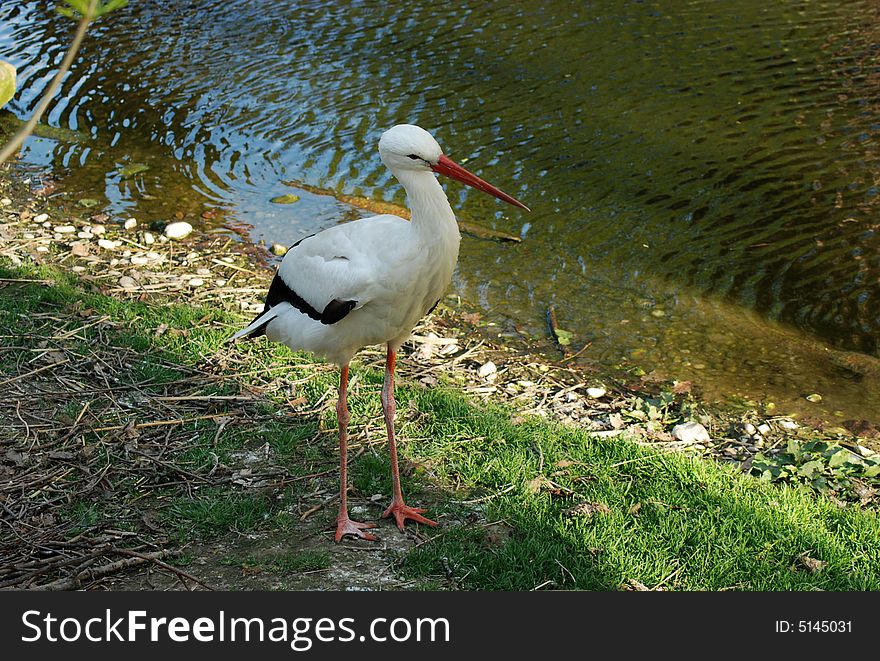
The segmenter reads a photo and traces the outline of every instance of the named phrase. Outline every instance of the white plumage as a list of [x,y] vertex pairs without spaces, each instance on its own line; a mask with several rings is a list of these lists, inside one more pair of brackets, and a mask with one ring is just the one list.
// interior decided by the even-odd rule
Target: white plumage
[[401,531],[406,517],[436,526],[417,511],[404,505],[400,489],[393,425],[393,375],[396,352],[419,320],[441,299],[450,282],[457,259],[460,239],[455,216],[434,172],[448,175],[524,209],[522,204],[473,175],[443,155],[440,146],[426,130],[412,125],[397,125],[383,134],[379,143],[380,158],[404,187],[412,214],[411,222],[394,215],[379,215],[332,227],[298,242],[287,252],[270,287],[264,312],[231,339],[264,334],[271,340],[319,355],[343,368],[337,412],[339,417],[342,484],[336,540],[347,534],[369,539],[376,538],[363,530],[374,525],[349,520],[346,503],[346,465],[345,460],[348,413],[346,403],[348,364],[357,351],[368,345],[387,343],[386,379],[382,397],[391,454],[394,489],[392,505],[384,515],[394,514]]

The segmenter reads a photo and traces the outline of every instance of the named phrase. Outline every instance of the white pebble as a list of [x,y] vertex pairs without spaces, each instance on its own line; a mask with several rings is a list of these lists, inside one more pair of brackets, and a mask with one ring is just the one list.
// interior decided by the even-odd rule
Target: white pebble
[[125,221],[123,226],[125,230],[130,230],[136,227],[137,225],[137,220],[134,218],[130,218],[126,220]]
[[606,389],[601,387],[591,387],[586,390],[588,396],[592,398],[597,399],[605,396],[607,393]]
[[761,434],[766,435],[771,431],[771,426],[765,423],[760,425],[759,425],[757,429]]
[[37,252],[44,253],[49,251],[49,248],[46,246],[38,246],[36,249]]
[[130,289],[137,288],[137,282],[132,278],[128,276],[122,276],[118,282],[120,286],[126,289]]
[[497,373],[497,366],[491,361],[489,361],[479,367],[478,371],[478,375],[482,378],[486,378],[493,374]]
[[8,198],[4,197],[4,198],[0,199],[0,206],[9,206],[12,204],[12,200]]
[[49,215],[45,213],[36,216],[33,220],[33,222],[38,223],[43,223],[49,220]]
[[224,279],[216,279],[215,282],[216,286],[221,287],[225,286],[227,281]]
[[196,272],[198,276],[207,276],[211,275],[211,273],[210,269],[206,268],[198,268]]
[[190,223],[183,221],[179,221],[171,223],[165,227],[164,234],[167,237],[171,239],[180,239],[185,237],[193,231],[193,227]]
[[96,235],[102,235],[104,234],[106,230],[105,226],[100,224],[97,224],[92,226],[91,231]]
[[192,287],[199,287],[203,285],[204,284],[204,280],[200,278],[193,278],[188,281],[188,285]]
[[74,233],[77,229],[71,225],[63,225],[54,227],[54,231],[57,233],[62,234]]
[[153,234],[149,232],[145,232],[143,236],[143,240],[146,245],[151,245],[155,242],[155,238]]
[[794,421],[790,419],[779,419],[777,423],[781,427],[786,430],[791,431],[798,429],[798,424]]
[[707,443],[711,441],[711,437],[705,427],[699,423],[695,422],[687,422],[675,426],[672,431],[672,435],[677,439],[685,443]]
[[85,231],[81,231],[77,233],[77,237],[81,239],[89,239],[93,238],[93,234],[91,232]]
[[111,250],[115,249],[116,245],[113,241],[106,239],[98,239],[98,246],[104,249]]
[[133,265],[145,265],[150,261],[149,258],[144,255],[133,255],[130,260]]

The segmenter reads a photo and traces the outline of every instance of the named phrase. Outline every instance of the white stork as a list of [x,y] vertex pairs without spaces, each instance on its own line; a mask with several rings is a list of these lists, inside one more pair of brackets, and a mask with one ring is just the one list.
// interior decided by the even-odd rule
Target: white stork
[[436,306],[449,284],[457,261],[460,237],[454,213],[434,173],[444,174],[527,211],[528,207],[474,175],[445,156],[436,140],[421,127],[403,124],[385,131],[379,141],[380,158],[406,190],[412,221],[393,215],[378,215],[334,226],[299,241],[286,253],[266,296],[264,312],[231,339],[264,335],[295,350],[306,350],[341,366],[341,374],[337,406],[340,454],[340,502],[335,538],[338,543],[346,534],[372,541],[378,539],[366,530],[377,525],[350,520],[347,505],[347,426],[350,418],[346,400],[349,364],[355,353],[366,345],[388,344],[382,400],[392,467],[393,501],[382,517],[393,515],[401,531],[407,519],[433,526],[437,524],[421,515],[425,510],[406,506],[402,496],[394,431],[395,402],[393,393],[396,353],[418,321]]

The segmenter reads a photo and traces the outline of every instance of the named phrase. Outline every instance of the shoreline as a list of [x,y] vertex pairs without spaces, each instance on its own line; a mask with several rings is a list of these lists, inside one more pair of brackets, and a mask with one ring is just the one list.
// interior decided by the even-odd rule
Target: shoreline
[[[434,313],[421,321],[402,349],[404,374],[427,387],[437,382],[429,376],[418,377],[425,369],[442,372],[466,393],[516,409],[520,415],[539,415],[606,437],[629,433],[646,443],[744,465],[758,453],[781,447],[790,439],[817,439],[840,444],[866,456],[880,450],[880,430],[867,420],[854,430],[805,423],[788,416],[760,415],[757,410],[737,411],[734,406],[704,402],[690,382],[667,382],[644,375],[639,383],[621,383],[618,374],[602,373],[599,366],[568,363],[580,353],[561,346],[561,358],[555,361],[531,348],[525,340],[498,336],[494,322],[483,322],[481,313],[449,294]],[[161,232],[164,226],[181,220],[148,223],[113,217],[31,191],[29,178],[7,168],[0,172],[0,254],[17,266],[24,260],[59,265],[107,295],[134,298],[155,297],[215,306],[247,317],[263,309],[263,297],[273,274],[271,248],[250,242],[240,233],[205,230],[195,226],[182,238],[170,239]],[[710,435],[671,434],[675,423],[698,422]],[[370,348],[355,357],[370,363],[380,353]],[[551,317],[547,337],[552,339],[553,322]],[[655,411],[658,401],[667,411]]]
[[[486,444],[492,425],[506,425],[506,434],[520,435],[536,462],[536,475],[515,460],[527,476],[470,488],[428,451],[403,464],[409,483],[432,485],[419,491],[423,503],[444,509],[446,530],[431,538],[411,526],[403,536],[388,530],[381,550],[352,544],[328,545],[324,529],[333,509],[335,472],[334,385],[331,366],[292,358],[263,341],[229,345],[222,342],[259,309],[272,274],[266,249],[227,234],[195,229],[182,239],[163,239],[162,227],[107,215],[34,192],[27,177],[0,170],[0,262],[13,277],[0,278],[0,289],[53,300],[46,314],[27,313],[40,332],[33,339],[9,334],[0,354],[11,367],[2,379],[14,392],[0,410],[5,419],[7,455],[0,466],[14,482],[51,484],[76,504],[78,489],[64,478],[79,464],[89,477],[86,498],[73,514],[88,523],[83,552],[143,561],[148,568],[170,554],[194,561],[200,580],[238,588],[299,589],[404,589],[424,585],[398,569],[410,553],[447,534],[452,544],[462,530],[484,530],[489,545],[515,544],[517,529],[531,524],[487,518],[498,504],[523,489],[529,498],[556,498],[565,518],[594,515],[593,505],[567,501],[595,479],[575,452],[610,451],[608,471],[622,471],[656,462],[655,471],[684,455],[734,466],[721,480],[759,481],[733,474],[754,472],[754,464],[785,453],[792,445],[833,444],[840,457],[873,457],[866,438],[832,436],[785,418],[762,418],[709,408],[686,383],[613,384],[607,376],[500,341],[476,312],[450,296],[419,326],[401,351],[400,382],[412,399],[399,409],[400,437],[423,440],[438,432],[418,431],[431,410],[450,425],[441,439],[451,448]],[[362,408],[350,440],[356,466],[353,501],[361,516],[379,507],[386,488],[375,474],[385,472],[374,449],[385,437]],[[369,348],[357,354],[352,382],[353,396],[377,404],[369,393],[381,386],[382,350]],[[841,513],[875,508],[877,491],[869,480],[855,480],[857,488],[834,488],[825,495]],[[54,508],[31,520],[40,535],[54,535],[70,524],[71,511]],[[455,400],[465,399],[485,416],[459,440],[455,404],[446,401],[445,391]],[[119,589],[142,585],[142,573],[100,579]],[[113,503],[95,495],[96,479],[117,485]],[[203,502],[231,509],[231,518],[215,522]],[[683,438],[673,428],[683,422],[699,422],[698,434]],[[228,534],[248,522],[252,506],[265,513],[251,523],[255,532]],[[84,587],[77,575],[50,583],[60,590]],[[554,461],[554,442],[577,444],[577,450]],[[124,487],[131,473],[149,481],[130,494]],[[162,565],[170,584],[191,579]],[[190,501],[162,492],[170,485],[190,493]],[[30,580],[0,567],[10,585]],[[71,281],[86,294],[63,297]],[[296,434],[295,451],[286,450],[285,434]],[[286,538],[291,529],[303,536],[290,547]],[[350,562],[367,562],[368,572],[350,569]],[[625,510],[634,517],[643,505],[641,499]],[[37,563],[20,543],[23,563]],[[643,449],[660,459],[625,454]],[[102,469],[101,451],[115,458]],[[13,358],[23,344],[29,360]],[[222,538],[211,538],[209,531],[229,529]],[[569,471],[588,471],[569,483]],[[201,463],[180,462],[194,452]],[[457,589],[458,580],[447,577],[448,589]],[[52,539],[52,544],[69,545],[69,538]],[[562,423],[556,431],[539,421]],[[173,521],[160,514],[170,507]],[[372,571],[383,580],[363,578]]]

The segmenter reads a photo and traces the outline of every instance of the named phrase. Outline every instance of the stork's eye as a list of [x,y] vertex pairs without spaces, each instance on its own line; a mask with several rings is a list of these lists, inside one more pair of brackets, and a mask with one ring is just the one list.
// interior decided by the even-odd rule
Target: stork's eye
[[420,160],[420,158],[418,155],[414,154],[411,154],[407,155],[407,157],[413,160]]

